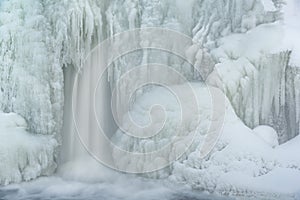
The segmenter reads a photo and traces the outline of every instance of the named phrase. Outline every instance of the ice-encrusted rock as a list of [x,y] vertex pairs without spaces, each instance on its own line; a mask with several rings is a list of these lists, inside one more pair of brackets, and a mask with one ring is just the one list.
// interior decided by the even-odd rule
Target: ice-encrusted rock
[[2,1],[0,9],[0,98],[0,108],[5,112],[14,112],[23,116],[28,122],[28,126],[31,132],[41,134],[59,134],[62,126],[63,88],[63,80],[62,67],[56,50],[57,46],[54,43],[54,39],[52,35],[52,27],[48,20],[44,15],[44,6],[42,2],[34,0],[26,1],[20,1],[15,0],[11,1]]
[[57,143],[53,136],[37,136],[26,131],[27,127],[26,121],[20,116],[14,113],[0,113],[0,138],[1,136],[0,145],[0,185],[31,180],[43,175],[49,175],[53,173],[56,168],[56,163],[55,165]]
[[[185,158],[189,153],[189,146],[195,147],[193,140],[198,141],[204,138],[204,136],[209,129],[209,122],[213,119],[212,110],[213,107],[209,93],[211,91],[202,83],[194,83],[190,85],[186,84],[182,85],[174,85],[167,88],[163,87],[154,87],[137,98],[136,102],[133,106],[132,110],[125,114],[122,126],[124,129],[119,129],[112,139],[115,146],[113,153],[113,158],[117,168],[133,171],[156,171],[152,169],[160,169],[168,163],[170,163],[182,153]],[[131,155],[125,156],[119,153],[118,148],[135,153],[144,153],[145,157],[141,156],[136,157]],[[150,174],[150,176],[159,177],[168,175],[172,171],[169,169],[164,169],[165,174],[161,172]],[[188,96],[182,102],[176,97],[186,94],[191,94],[189,88],[195,91],[194,95]],[[148,127],[137,133],[135,126],[132,121],[139,126]],[[160,154],[150,156],[150,152],[154,152],[159,150]],[[157,105],[161,106],[157,110],[153,109],[152,105]],[[154,165],[152,168],[147,165]],[[160,108],[163,107],[163,112]]]
[[280,144],[294,137],[299,134],[299,121],[297,118],[298,109],[292,109],[292,107],[299,107],[298,97],[295,91],[295,84],[297,84],[297,78],[299,74],[289,66],[290,51],[284,51],[283,37],[284,33],[283,28],[280,23],[273,23],[271,24],[261,25],[251,30],[244,34],[234,34],[219,40],[219,47],[212,51],[213,56],[220,61],[208,79],[209,83],[223,89],[225,93],[231,102],[237,114],[249,127],[253,128],[261,124],[271,125],[278,133]]

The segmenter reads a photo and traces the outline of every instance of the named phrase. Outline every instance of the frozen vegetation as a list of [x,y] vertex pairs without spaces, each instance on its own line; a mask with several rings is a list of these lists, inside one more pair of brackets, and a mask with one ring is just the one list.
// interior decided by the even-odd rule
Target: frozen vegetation
[[[300,141],[299,137],[300,121],[300,49],[299,2],[295,0],[288,0],[286,5],[280,0],[205,0],[167,1],[151,0],[114,0],[110,1],[82,0],[59,1],[43,0],[2,0],[0,4],[0,109],[7,113],[13,112],[18,114],[8,114],[0,113],[0,184],[30,180],[38,176],[51,174],[55,170],[57,152],[63,149],[64,161],[75,161],[83,155],[77,152],[79,142],[64,141],[60,138],[72,138],[72,128],[69,123],[71,116],[71,88],[74,72],[83,66],[84,59],[93,47],[110,36],[133,28],[160,27],[178,31],[192,37],[192,42],[188,48],[183,50],[196,69],[182,59],[168,53],[148,50],[140,50],[119,58],[110,66],[108,73],[108,85],[113,89],[122,75],[132,67],[147,63],[162,63],[173,67],[188,79],[197,93],[198,108],[203,115],[194,117],[193,113],[178,128],[178,106],[173,96],[162,87],[143,88],[135,98],[131,114],[138,123],[147,123],[148,119],[145,114],[152,105],[158,103],[164,105],[169,120],[159,135],[149,139],[137,140],[123,134],[121,130],[117,130],[112,136],[114,142],[125,149],[138,152],[150,151],[169,143],[179,145],[166,150],[150,165],[159,166],[174,159],[174,153],[186,148],[181,142],[193,135],[191,147],[180,159],[164,169],[145,175],[154,178],[163,178],[180,183],[184,183],[198,189],[229,195],[281,199],[295,199],[300,190],[299,184],[300,176]],[[203,159],[200,158],[201,144],[205,139],[205,132],[209,123],[215,119],[210,114],[209,95],[204,84],[198,82],[204,81],[225,97],[226,101],[225,120],[221,136],[211,153]],[[118,155],[118,151],[112,151],[113,161],[122,168],[148,169],[149,160],[140,157],[136,160]],[[144,41],[141,36],[139,43],[157,43],[162,41]],[[85,78],[82,86],[89,86],[89,77]],[[171,86],[177,90],[185,86],[178,84]],[[179,130],[179,136],[172,137],[174,133]],[[158,120],[160,113],[153,113]],[[125,115],[124,127],[129,115]],[[189,102],[191,97],[187,96],[185,101]],[[120,96],[129,91],[124,90]],[[120,48],[125,40],[119,43]],[[79,85],[78,93],[82,92]]]

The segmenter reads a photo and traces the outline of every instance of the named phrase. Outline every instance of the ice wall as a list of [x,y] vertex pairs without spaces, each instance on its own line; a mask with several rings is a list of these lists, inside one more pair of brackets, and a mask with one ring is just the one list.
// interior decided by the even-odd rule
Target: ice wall
[[[271,11],[265,11],[262,3],[256,0],[246,1],[201,1],[189,0],[183,4],[178,1],[154,1],[112,1],[106,12],[107,25],[108,29],[108,36],[127,30],[134,28],[153,27],[162,27],[178,31],[191,37],[201,48],[192,50],[194,53],[194,64],[198,71],[202,72],[201,77],[205,79],[207,74],[211,72],[215,62],[210,59],[207,52],[217,47],[216,43],[217,39],[233,33],[245,32],[255,27],[260,24],[272,22],[281,18],[281,15],[278,9]],[[114,81],[118,80],[119,76],[130,67],[135,66],[144,62],[157,62],[174,66],[178,70],[183,72],[189,79],[200,79],[198,74],[192,74],[195,72],[183,63],[168,55],[162,55],[161,51],[158,53],[152,52],[147,54],[145,50],[143,51],[119,60],[115,62],[113,73]]]
[[[179,2],[171,4],[167,2],[153,1],[142,2],[138,1],[119,1],[111,4],[108,8],[106,15],[109,28],[109,35],[133,28],[158,26],[173,29],[189,35],[195,43],[200,44],[201,49],[190,49],[188,53],[193,57],[194,65],[199,71],[195,73],[186,63],[166,54],[148,51],[144,51],[127,56],[116,61],[110,74],[112,85],[117,81],[122,74],[132,67],[147,62],[159,62],[172,66],[183,73],[190,80],[205,80],[214,69],[215,73],[221,73],[227,80],[221,80],[223,85],[219,88],[226,88],[225,92],[228,96],[238,115],[248,126],[253,128],[261,124],[267,124],[272,126],[278,131],[280,142],[284,142],[298,135],[299,122],[295,117],[298,114],[292,114],[291,108],[297,104],[296,96],[285,92],[295,87],[289,83],[287,76],[291,77],[289,68],[290,54],[289,50],[284,43],[284,33],[282,23],[272,24],[276,21],[281,21],[282,17],[281,9],[283,5],[283,1],[264,1],[189,1],[183,9]],[[234,35],[239,32],[241,37]],[[222,39],[229,35],[228,40]],[[128,19],[123,17],[124,14],[128,16]],[[248,39],[240,41],[243,37]],[[239,79],[235,76],[238,72]],[[182,23],[185,19],[188,23]],[[221,54],[220,49],[223,49]]]
[[[33,132],[46,134],[59,132],[61,128],[63,97],[62,93],[63,83],[62,67],[67,66],[74,66],[80,68],[83,59],[89,50],[99,42],[109,36],[129,29],[143,27],[164,27],[174,29],[189,35],[202,45],[210,49],[214,47],[216,39],[234,32],[244,32],[260,24],[276,20],[280,16],[278,11],[265,12],[262,2],[256,0],[250,1],[239,1],[233,0],[224,2],[216,1],[198,1],[190,0],[183,5],[180,1],[136,1],[132,0],[116,1],[100,1],[82,0],[62,1],[58,2],[33,0],[24,2],[15,0],[13,1],[3,1],[1,5],[1,28],[2,42],[0,55],[2,59],[1,66],[1,93],[2,97],[1,108],[6,111],[14,111],[24,116],[29,123],[30,128]],[[117,81],[119,72],[126,71],[126,66],[134,66],[146,61],[151,62],[151,57],[158,55],[153,52],[153,56],[140,52],[127,59],[117,61],[111,75]],[[169,56],[160,56],[159,61],[170,62]],[[21,78],[20,73],[31,78]],[[214,62],[209,62],[212,67]]]
[[102,36],[101,11],[98,7],[103,7],[103,1],[99,2],[92,1],[94,10],[92,10],[89,1],[62,1],[58,2],[33,0],[27,1],[8,1],[4,0],[1,4],[0,11],[0,30],[1,36],[0,40],[1,44],[0,53],[0,84],[0,108],[6,112],[14,111],[23,116],[28,122],[30,130],[35,133],[59,135],[61,133],[63,112],[63,67],[71,66],[79,68],[83,59],[93,45],[92,36],[95,43]]
[[4,112],[15,112],[23,116],[28,122],[29,128],[33,133],[46,134],[56,134],[60,133],[62,123],[63,91],[63,79],[62,68],[59,56],[59,51],[57,51],[54,38],[52,34],[52,27],[49,21],[44,15],[45,6],[42,2],[33,0],[27,1],[14,1],[5,1],[1,2],[0,19],[0,107]]
[[45,175],[47,176],[52,174],[56,168],[56,165],[54,161],[56,159],[58,143],[53,136],[45,135],[37,136],[26,131],[27,127],[26,121],[18,115],[14,113],[2,113],[0,110],[0,157],[1,161],[0,166],[0,185],[6,185],[10,183],[14,183],[24,181],[28,181],[37,178],[38,176]]
[[300,118],[299,120],[300,112],[300,104],[299,106],[300,100],[300,96],[298,88],[300,87],[300,72],[299,67],[295,67],[289,66],[288,67],[286,71],[286,94],[285,98],[286,100],[285,109],[286,113],[285,114],[288,121],[287,132],[288,139],[293,137],[297,135],[299,135],[300,127]]
[[249,127],[254,128],[261,124],[269,125],[275,128],[279,135],[280,143],[284,142],[298,135],[299,121],[296,113],[300,112],[297,109],[299,102],[297,99],[296,88],[298,74],[297,70],[289,65],[291,51],[284,50],[284,30],[280,23],[272,23],[261,25],[244,34],[237,34],[225,37],[219,41],[219,47],[212,51],[213,56],[220,60],[216,66],[214,71],[210,76],[208,80],[212,85],[219,85],[220,88],[224,87],[224,91],[230,100],[238,115]]

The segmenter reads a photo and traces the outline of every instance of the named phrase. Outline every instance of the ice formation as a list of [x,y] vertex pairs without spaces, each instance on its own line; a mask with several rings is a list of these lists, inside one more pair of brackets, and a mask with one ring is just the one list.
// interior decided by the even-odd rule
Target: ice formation
[[[222,193],[249,193],[260,189],[255,187],[246,191],[245,186],[240,184],[242,180],[232,180],[228,178],[237,173],[249,181],[254,181],[256,186],[277,177],[284,171],[297,179],[300,159],[288,155],[298,150],[296,145],[299,138],[300,94],[298,90],[300,82],[300,63],[297,59],[298,49],[292,45],[298,28],[289,15],[291,7],[283,8],[282,0],[230,0],[226,1],[212,0],[199,1],[195,0],[180,1],[138,0],[122,0],[104,1],[86,0],[54,1],[30,0],[26,1],[14,0],[3,0],[0,5],[0,108],[5,112],[14,112],[20,114],[28,123],[29,131],[36,135],[31,135],[33,142],[37,138],[54,137],[60,144],[62,132],[62,163],[82,156],[82,151],[77,149],[80,144],[74,136],[74,128],[71,121],[71,107],[72,85],[75,74],[82,66],[86,57],[92,48],[105,39],[118,33],[136,28],[155,27],[168,28],[185,34],[192,38],[193,43],[185,51],[187,56],[197,70],[182,59],[169,53],[152,50],[136,51],[117,59],[111,66],[107,74],[108,81],[102,98],[104,103],[110,100],[110,93],[122,75],[135,66],[147,63],[160,63],[172,66],[179,71],[190,81],[204,81],[222,90],[228,99],[226,108],[228,113],[222,138],[210,156],[204,160],[198,159],[197,141],[190,152],[164,172],[153,173],[155,177],[164,177],[171,174],[171,179],[188,183],[194,187],[212,191],[216,190]],[[273,140],[269,146],[251,130],[260,125],[269,125],[277,131],[280,144],[296,137],[296,138],[273,149],[276,144]],[[136,150],[142,150],[142,143],[126,138],[118,131],[113,137],[115,142]],[[89,77],[82,77],[82,85],[77,85],[77,102],[90,102],[89,97],[79,95],[89,93],[83,89],[89,85]],[[150,99],[148,87],[136,97],[136,110]],[[5,177],[2,182],[27,180],[43,174],[40,169],[33,175],[25,175],[17,178]],[[49,155],[50,149],[33,153],[33,160],[38,160],[40,155],[48,158],[48,165],[54,166],[54,160]],[[143,141],[149,143],[148,148],[161,145],[164,141]],[[127,159],[117,159],[119,155],[112,155],[122,165],[130,163]],[[172,123],[163,133],[167,135],[172,132]],[[274,192],[277,188],[271,187],[260,192]],[[80,104],[77,109],[83,111],[86,105]],[[286,191],[280,190],[279,193],[290,194],[295,191]],[[160,41],[143,41],[141,36],[141,44]],[[289,0],[287,5],[294,5],[296,1]],[[152,93],[165,92],[154,88]],[[267,143],[276,138],[269,135]],[[87,140],[92,143],[93,139],[87,134]],[[243,144],[243,137],[249,139]],[[112,133],[116,127],[110,127]],[[18,170],[21,174],[27,170]],[[139,98],[145,99],[138,103]],[[53,136],[38,136],[41,134]],[[201,140],[202,135],[196,139]],[[112,124],[108,118],[108,124]]]
[[[283,50],[283,27],[276,22],[271,24],[261,25],[244,34],[234,34],[221,39],[219,47],[213,50],[212,54],[220,60],[215,69],[209,78],[209,82],[214,85],[220,84],[225,87],[224,91],[230,100],[240,118],[244,120],[247,125],[253,128],[261,124],[267,124],[273,126],[278,132],[281,143],[286,141],[298,135],[299,129],[299,120],[293,116],[298,116],[299,110],[292,107],[298,107],[297,97],[298,95],[294,82],[298,79],[293,67],[289,66],[290,52]],[[265,36],[269,39],[264,38]]]
[[[286,144],[279,147],[275,130],[270,127],[262,126],[252,130],[245,125],[236,115],[228,100],[226,100],[226,114],[222,134],[215,147],[211,153],[204,159],[200,159],[203,142],[209,133],[207,133],[212,118],[211,111],[213,105],[211,104],[209,92],[204,84],[192,84],[197,94],[197,99],[200,112],[199,123],[195,123],[190,119],[182,123],[189,128],[185,128],[177,136],[176,126],[180,120],[180,108],[175,96],[167,89],[160,87],[156,87],[151,89],[138,98],[130,113],[135,120],[142,124],[149,122],[149,117],[148,113],[151,106],[157,104],[165,106],[166,116],[167,120],[165,126],[158,134],[153,137],[142,139],[135,139],[119,130],[113,138],[116,148],[121,148],[133,152],[149,152],[159,150],[170,143],[170,147],[161,152],[154,162],[147,161],[150,157],[137,158],[120,156],[117,152],[113,152],[113,158],[115,163],[122,168],[126,166],[131,169],[134,166],[139,169],[143,168],[147,170],[151,164],[159,166],[163,163],[171,161],[173,156],[179,151],[178,147],[184,149],[188,143],[182,138],[189,137],[193,142],[186,152],[185,151],[182,157],[171,165],[159,171],[145,174],[147,177],[158,178],[168,177],[172,181],[183,183],[187,183],[195,188],[227,195],[241,195],[250,197],[255,194],[255,198],[276,198],[293,199],[295,194],[299,191],[299,187],[290,187],[291,182],[297,182],[300,176],[299,168],[300,160],[295,156],[290,156],[291,152],[299,150],[298,136],[294,141],[292,145]],[[278,187],[278,181],[282,181],[287,186]],[[293,174],[292,177],[285,177],[285,174]],[[176,143],[182,143],[182,145],[176,146]],[[196,120],[196,116],[192,116],[192,119]],[[179,85],[175,87],[183,87]]]
[[[134,28],[158,26],[180,31],[190,36],[208,50],[216,47],[216,39],[234,32],[244,32],[259,24],[272,22],[279,18],[280,14],[279,10],[271,11],[264,11],[263,4],[256,0],[246,1],[231,0],[226,2],[214,1],[190,1],[183,6],[178,0],[174,3],[167,1],[104,1],[74,0],[67,2],[58,2],[33,0],[24,2],[16,0],[10,1],[4,0],[1,5],[1,33],[2,37],[1,54],[1,70],[3,71],[1,81],[1,108],[6,112],[13,111],[21,114],[29,122],[29,127],[33,132],[47,134],[57,134],[61,129],[63,98],[62,92],[63,86],[63,77],[62,68],[67,66],[80,67],[88,51],[99,42],[111,35]],[[111,75],[115,81],[126,70],[128,66],[134,66],[144,61],[151,62],[152,56],[141,53],[116,62]],[[195,64],[212,68],[214,63],[198,52],[195,56]],[[159,56],[158,60],[168,62],[168,56]],[[27,76],[31,78],[22,79],[19,75]],[[183,66],[181,71],[188,71]],[[39,98],[30,98],[33,96],[39,96]],[[26,47],[32,50],[27,52]]]
[[17,114],[11,113],[4,113],[0,112],[0,161],[1,159],[0,168],[0,185],[12,183],[31,180],[43,175],[51,175],[56,168],[55,159],[56,159],[58,143],[52,136],[37,136],[27,132],[27,124],[25,120]]
[[6,112],[15,112],[23,116],[27,121],[31,132],[42,134],[56,134],[60,133],[62,124],[63,90],[63,81],[62,70],[57,53],[59,53],[54,49],[58,47],[55,43],[52,34],[52,28],[50,23],[44,15],[43,10],[44,5],[40,1],[31,1],[1,1],[0,22],[1,48],[0,49],[0,109]]
[[[219,46],[218,39],[233,33],[244,33],[260,24],[266,24],[280,19],[281,14],[279,9],[281,5],[279,0],[274,6],[271,1],[241,1],[233,0],[224,2],[216,1],[190,1],[182,5],[179,0],[175,3],[155,1],[101,1],[75,0],[68,2],[54,2],[48,1],[42,2],[35,0],[23,2],[15,1],[3,1],[1,5],[1,35],[3,35],[1,53],[2,57],[1,70],[8,75],[1,78],[1,93],[2,97],[1,108],[6,112],[13,111],[21,114],[29,122],[29,126],[32,132],[46,134],[57,134],[61,130],[63,98],[62,92],[63,88],[63,75],[62,68],[67,66],[80,67],[83,59],[92,47],[107,37],[126,30],[134,28],[158,26],[173,29],[187,34],[204,48],[194,51],[195,60],[194,65],[202,72],[201,77],[205,79],[208,74],[213,70],[215,63],[219,63],[219,58],[211,59],[206,54]],[[265,122],[273,126],[279,121],[289,120],[291,124],[281,122],[285,127],[283,131],[275,127],[282,135],[281,142],[293,137],[297,134],[299,123],[294,117],[298,115],[292,111],[270,113],[268,110],[264,113],[258,109],[258,111],[252,111],[246,116],[241,110],[237,113],[251,128]],[[199,75],[195,74],[182,62],[177,64],[170,55],[160,55],[160,53],[151,53],[139,52],[116,61],[110,75],[112,84],[117,81],[119,76],[127,70],[129,66],[135,66],[144,62],[160,61],[169,64],[176,63],[178,68],[192,78],[199,79]],[[233,102],[234,107],[239,111],[248,106],[239,106],[246,103],[242,101],[237,105]],[[297,96],[290,86],[291,92],[287,98]],[[282,100],[277,105],[276,100],[275,105],[277,109],[286,102]],[[18,74],[28,74],[28,78],[20,78]],[[26,45],[32,50],[27,51],[20,47]],[[279,58],[283,63],[287,62],[289,56],[285,58]],[[264,116],[257,118],[257,112]],[[288,115],[291,117],[286,119],[282,115]],[[29,98],[32,96],[39,96],[39,98]],[[284,81],[280,81],[282,87]],[[284,105],[288,107],[293,105]],[[284,70],[283,66],[280,70]]]

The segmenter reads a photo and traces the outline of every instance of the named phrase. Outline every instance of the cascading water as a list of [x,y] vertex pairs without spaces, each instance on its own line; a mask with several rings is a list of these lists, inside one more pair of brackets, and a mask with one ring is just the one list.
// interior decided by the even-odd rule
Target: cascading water
[[[111,102],[111,92],[107,74],[106,72],[103,77],[101,86],[96,91],[96,84],[98,83],[99,75],[99,70],[96,70],[103,64],[103,60],[99,60],[97,51],[93,51],[91,55],[86,62],[86,69],[82,69],[79,73],[73,68],[69,67],[65,69],[65,92],[64,125],[63,130],[64,134],[61,154],[62,162],[70,161],[74,161],[83,157],[90,156],[88,150],[88,148],[92,148],[92,150],[105,155],[109,160],[111,155],[109,148],[105,146],[104,138],[98,137],[99,133],[99,128],[96,120],[101,121],[101,127],[105,133],[108,133],[107,138],[111,137],[115,133],[117,129],[112,116],[110,104]],[[97,115],[98,119],[94,118],[96,112],[101,114]]]

